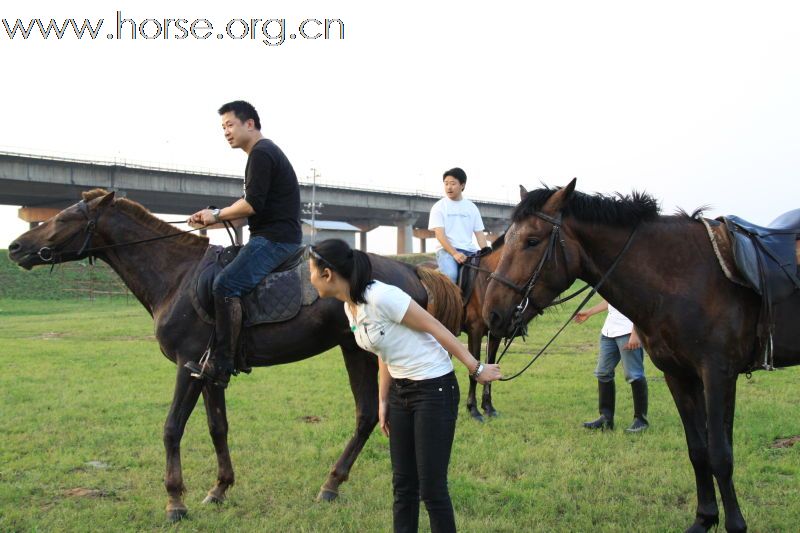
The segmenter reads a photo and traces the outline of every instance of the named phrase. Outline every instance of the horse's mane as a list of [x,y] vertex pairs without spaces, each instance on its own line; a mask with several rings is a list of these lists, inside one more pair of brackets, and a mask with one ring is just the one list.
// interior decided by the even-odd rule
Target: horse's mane
[[494,252],[495,251],[502,247],[504,244],[506,232],[504,231],[498,238],[493,241],[492,240],[491,247]]
[[[617,193],[611,196],[598,193],[592,195],[575,191],[570,196],[562,212],[564,216],[571,216],[581,221],[616,226],[632,226],[641,222],[655,220],[660,214],[660,208],[657,201],[651,196],[643,192],[634,191],[629,195]],[[512,215],[512,221],[516,223],[540,210],[551,197],[559,188],[550,188],[546,186],[544,188],[533,190],[516,206]]]
[[460,289],[439,271],[425,267],[419,266],[414,269],[428,295],[428,302],[427,311],[455,335],[460,334],[463,320],[463,304]]
[[[175,227],[159,219],[153,215],[142,205],[126,198],[115,198],[113,206],[119,209],[130,215],[152,229],[160,233],[168,234],[177,232]],[[184,245],[196,246],[200,244],[208,246],[208,238],[206,237],[185,233],[174,238],[171,242]],[[107,195],[109,191],[99,188],[82,193],[83,200],[88,202],[99,197]]]

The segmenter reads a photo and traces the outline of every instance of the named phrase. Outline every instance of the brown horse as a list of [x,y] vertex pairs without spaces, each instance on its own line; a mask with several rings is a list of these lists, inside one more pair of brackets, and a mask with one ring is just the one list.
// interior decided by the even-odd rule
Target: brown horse
[[[490,254],[483,255],[476,266],[465,266],[464,269],[471,268],[477,270],[473,287],[464,308],[464,318],[461,330],[467,333],[469,351],[477,360],[481,360],[481,350],[483,338],[488,336],[486,362],[494,365],[501,338],[489,334],[489,329],[482,315],[483,304],[487,287],[489,283],[489,276],[496,268],[502,254],[502,247],[500,243]],[[483,417],[477,406],[476,393],[477,381],[470,375],[470,385],[467,397],[466,408],[474,420],[483,421]],[[495,417],[498,413],[492,404],[491,383],[486,383],[483,387],[481,406],[486,416]]]
[[[199,359],[206,347],[213,327],[200,320],[190,300],[193,276],[208,247],[208,239],[188,234],[132,245],[128,244],[177,234],[175,228],[153,216],[142,206],[126,199],[114,199],[114,193],[95,190],[84,194],[84,200],[64,210],[48,221],[22,235],[9,246],[9,257],[24,268],[85,258],[89,253],[109,263],[154,319],[157,340],[164,355],[176,365],[177,373],[173,399],[164,427],[166,462],[165,486],[168,493],[167,515],[170,520],[180,519],[188,513],[182,497],[185,490],[181,470],[180,445],[185,426],[201,393],[204,399],[209,429],[218,460],[217,481],[203,503],[221,503],[235,479],[227,442],[228,429],[225,402],[225,390],[191,378],[184,365],[187,361]],[[333,299],[318,299],[289,321],[252,327],[243,330],[244,342],[256,352],[247,354],[249,366],[267,366],[295,362],[323,352],[337,345],[341,348],[356,406],[356,431],[323,483],[317,499],[331,500],[336,498],[340,484],[346,481],[353,464],[378,421],[377,358],[357,346],[340,302]],[[442,312],[429,308],[438,318],[450,314],[451,329],[462,321],[459,292],[442,275],[371,254],[374,278],[400,287],[424,307],[430,298]]]
[[[737,501],[733,481],[733,425],[737,377],[755,369],[762,357],[761,343],[756,331],[761,302],[756,292],[728,281],[717,261],[705,228],[694,215],[660,216],[657,202],[647,195],[635,193],[630,197],[608,197],[574,192],[575,181],[558,190],[546,188],[526,193],[512,215],[512,225],[506,234],[504,254],[489,285],[483,312],[493,334],[510,336],[513,323],[534,317],[578,277],[595,287],[607,275],[598,292],[635,323],[654,364],[663,371],[683,423],[697,487],[696,519],[688,531],[706,531],[719,522],[719,515],[713,478],[717,481],[725,512],[725,524],[727,531],[746,531],[746,524]],[[797,294],[777,305],[774,338],[774,366],[782,367],[800,364],[800,298]]]

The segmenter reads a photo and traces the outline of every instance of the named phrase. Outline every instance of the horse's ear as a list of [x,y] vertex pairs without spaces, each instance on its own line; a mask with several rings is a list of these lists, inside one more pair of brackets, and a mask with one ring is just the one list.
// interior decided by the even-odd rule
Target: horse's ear
[[115,196],[115,191],[112,191],[107,194],[103,196],[100,200],[97,205],[98,208],[103,207],[105,207],[113,203]]
[[525,199],[528,194],[528,192],[526,188],[522,185],[521,184],[519,185],[520,191],[520,199],[521,201]]
[[568,185],[557,190],[546,203],[543,210],[554,213],[560,212],[564,207],[566,205],[575,189],[577,178],[573,178]]

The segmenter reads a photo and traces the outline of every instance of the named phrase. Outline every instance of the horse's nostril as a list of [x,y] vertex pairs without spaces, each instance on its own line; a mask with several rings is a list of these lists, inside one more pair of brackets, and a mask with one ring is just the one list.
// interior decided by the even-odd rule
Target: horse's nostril
[[10,244],[8,249],[10,253],[18,250],[22,247],[21,246],[18,242],[14,242]]

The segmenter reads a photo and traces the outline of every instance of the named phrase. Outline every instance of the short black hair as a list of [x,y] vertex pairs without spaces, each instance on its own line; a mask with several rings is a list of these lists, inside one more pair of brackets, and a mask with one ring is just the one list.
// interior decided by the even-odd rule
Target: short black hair
[[465,185],[467,180],[467,176],[464,170],[458,167],[456,167],[446,171],[443,175],[443,181],[449,176],[454,178],[459,181],[461,185]]
[[220,107],[218,111],[219,115],[223,115],[229,112],[233,112],[236,117],[243,123],[250,119],[254,119],[254,125],[257,130],[261,131],[261,125],[259,116],[254,106],[247,102],[242,100],[229,102]]

